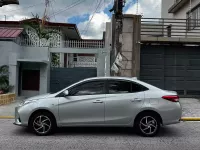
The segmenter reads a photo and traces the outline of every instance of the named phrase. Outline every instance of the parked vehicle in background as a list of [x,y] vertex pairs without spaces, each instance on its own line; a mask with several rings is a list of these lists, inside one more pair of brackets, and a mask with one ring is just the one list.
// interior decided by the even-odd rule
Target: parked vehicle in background
[[79,126],[98,126],[107,127],[111,126],[126,127],[133,127],[143,136],[155,136],[159,131],[161,125],[166,125],[179,123],[182,113],[181,106],[179,102],[179,98],[176,92],[163,90],[141,81],[134,78],[116,77],[97,77],[83,80],[72,85],[56,93],[42,95],[30,98],[22,102],[15,110],[15,125],[27,126],[38,135],[47,135],[53,132],[56,127]]

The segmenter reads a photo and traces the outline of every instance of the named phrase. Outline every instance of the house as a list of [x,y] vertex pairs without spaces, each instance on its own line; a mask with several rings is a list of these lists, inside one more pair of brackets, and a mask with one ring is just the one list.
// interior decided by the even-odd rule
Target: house
[[[103,76],[105,73],[105,71],[109,73],[109,67],[105,68],[105,41],[92,39],[93,40],[86,40],[82,39],[76,25],[75,24],[63,23],[46,22],[45,24],[46,28],[57,30],[58,34],[52,32],[50,40],[43,39],[39,39],[35,31],[31,28],[23,28],[23,21],[0,21],[0,65],[9,65],[9,77],[10,85],[15,86],[11,91],[21,96],[32,96],[45,93],[51,91],[51,87],[57,90],[60,90],[70,84],[77,81],[88,77],[99,76]],[[56,54],[58,57],[58,63],[52,63],[52,54]],[[27,21],[42,21],[40,20],[30,19]]]
[[200,8],[200,0],[162,0],[162,12],[161,17],[164,18],[170,18],[183,19],[187,19],[191,17],[189,17],[191,14],[192,19],[200,19],[199,13],[198,12]]

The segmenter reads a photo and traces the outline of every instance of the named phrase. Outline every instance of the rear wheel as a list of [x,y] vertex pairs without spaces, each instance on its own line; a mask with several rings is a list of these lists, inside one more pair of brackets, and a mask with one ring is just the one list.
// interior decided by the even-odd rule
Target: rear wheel
[[32,116],[29,124],[29,128],[35,133],[38,135],[43,136],[51,134],[54,130],[56,126],[55,120],[53,116],[50,113],[46,112],[40,112]]
[[156,135],[159,131],[160,127],[160,122],[161,124],[159,117],[156,117],[158,116],[152,113],[147,113],[140,115],[136,120],[135,125],[136,131],[143,136],[148,137],[152,137]]

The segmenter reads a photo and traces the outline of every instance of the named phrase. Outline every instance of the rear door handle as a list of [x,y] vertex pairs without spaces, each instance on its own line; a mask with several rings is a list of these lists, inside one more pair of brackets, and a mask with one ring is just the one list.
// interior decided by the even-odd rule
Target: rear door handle
[[99,100],[95,100],[97,101],[93,101],[93,103],[103,103],[103,101]]
[[135,99],[131,100],[131,102],[139,102],[143,100],[139,98],[133,98]]

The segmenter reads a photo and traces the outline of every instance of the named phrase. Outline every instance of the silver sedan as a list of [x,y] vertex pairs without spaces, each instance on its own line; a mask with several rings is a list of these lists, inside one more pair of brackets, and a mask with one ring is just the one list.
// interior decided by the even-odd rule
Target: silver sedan
[[155,136],[159,131],[161,125],[166,125],[179,123],[182,113],[181,107],[177,93],[173,91],[166,91],[143,82],[134,78],[116,77],[99,77],[95,78],[89,78],[76,83],[54,94],[48,94],[32,97],[22,102],[19,106],[15,108],[15,125],[25,126],[29,127],[32,131],[38,135],[47,135],[54,132],[57,127],[80,126],[97,126],[108,127],[110,126],[115,127],[134,127],[139,134],[143,136]]

